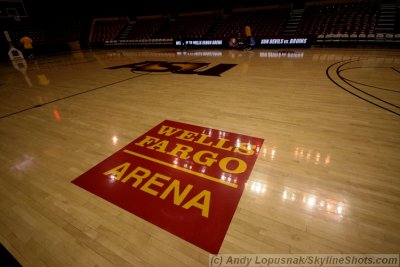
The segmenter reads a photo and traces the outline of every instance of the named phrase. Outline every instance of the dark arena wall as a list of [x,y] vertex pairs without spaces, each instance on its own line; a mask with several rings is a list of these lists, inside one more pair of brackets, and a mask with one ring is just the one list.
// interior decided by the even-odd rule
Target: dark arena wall
[[[19,39],[26,33],[33,38],[36,53],[67,51],[79,48],[114,47],[177,47],[183,44],[187,47],[198,47],[241,48],[244,44],[243,29],[245,25],[250,25],[255,43],[254,47],[278,48],[283,47],[308,47],[312,46],[347,47],[369,46],[394,47],[399,43],[400,23],[399,6],[395,0],[377,0],[363,1],[359,0],[289,1],[230,1],[226,0],[212,1],[152,1],[135,5],[125,1],[99,2],[82,5],[80,1],[45,2],[41,1],[26,0],[24,1],[2,1],[0,7],[0,30],[9,32],[14,46],[19,46]],[[1,41],[1,58],[6,60],[9,45],[2,36]],[[186,40],[182,43],[181,36],[183,30],[186,35]],[[10,13],[10,7],[15,8],[14,14]]]

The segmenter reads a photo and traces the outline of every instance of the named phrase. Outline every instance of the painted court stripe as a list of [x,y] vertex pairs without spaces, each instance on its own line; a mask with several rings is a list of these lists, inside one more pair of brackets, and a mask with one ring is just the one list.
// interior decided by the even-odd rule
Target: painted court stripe
[[125,149],[123,152],[154,162],[165,166],[180,170],[181,171],[206,179],[219,183],[224,184],[231,187],[236,188],[238,187],[238,185],[233,183],[228,182],[208,175],[190,170],[187,169],[182,167],[165,162],[162,161],[154,158],[149,157],[133,151]]

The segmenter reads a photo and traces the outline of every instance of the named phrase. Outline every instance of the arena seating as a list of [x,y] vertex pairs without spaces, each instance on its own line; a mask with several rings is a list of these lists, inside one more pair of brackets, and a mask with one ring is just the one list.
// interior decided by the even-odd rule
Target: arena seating
[[68,17],[62,18],[52,17],[51,21],[26,18],[17,21],[2,19],[1,30],[8,30],[15,44],[25,31],[32,37],[37,48],[66,45],[67,43],[87,40],[91,47],[107,45],[134,45],[153,44],[172,45],[174,39],[178,39],[181,28],[186,32],[187,38],[195,40],[218,39],[226,41],[232,37],[238,37],[238,33],[243,33],[244,26],[249,25],[252,29],[253,35],[256,40],[287,35],[306,36],[315,40],[314,45],[344,46],[355,45],[386,45],[393,46],[399,44],[400,24],[400,8],[396,1],[386,0],[351,0],[313,1],[306,1],[301,19],[294,34],[283,31],[289,23],[294,4],[278,5],[261,7],[233,8],[230,13],[219,10],[204,11],[196,13],[187,13],[129,17],[113,17],[93,18],[90,29],[82,30],[86,27],[78,18]]
[[79,42],[81,38],[81,24],[79,19],[71,17],[51,17],[51,24],[48,19],[39,18],[34,19],[30,18],[24,18],[17,22],[11,19],[2,19],[0,29],[2,33],[6,29],[9,33],[14,45],[18,47],[20,38],[25,34],[29,36],[33,39],[36,52],[50,52],[56,50],[64,50],[68,48],[68,43],[73,42]]

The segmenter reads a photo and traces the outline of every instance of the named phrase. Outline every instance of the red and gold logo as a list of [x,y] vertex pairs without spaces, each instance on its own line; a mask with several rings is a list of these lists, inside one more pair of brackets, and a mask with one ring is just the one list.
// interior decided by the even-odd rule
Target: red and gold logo
[[263,139],[166,120],[158,125],[71,182],[152,223],[212,253],[218,253],[234,213],[263,142]]

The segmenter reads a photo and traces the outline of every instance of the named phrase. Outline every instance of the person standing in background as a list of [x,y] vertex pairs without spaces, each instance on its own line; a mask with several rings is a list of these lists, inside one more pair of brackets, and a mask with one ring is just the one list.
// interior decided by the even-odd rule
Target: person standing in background
[[246,25],[248,26],[245,26],[245,49],[247,50],[251,50],[251,43],[252,35],[250,26]]
[[25,34],[20,40],[20,44],[22,45],[23,50],[23,54],[26,59],[30,59],[33,58],[33,40]]

